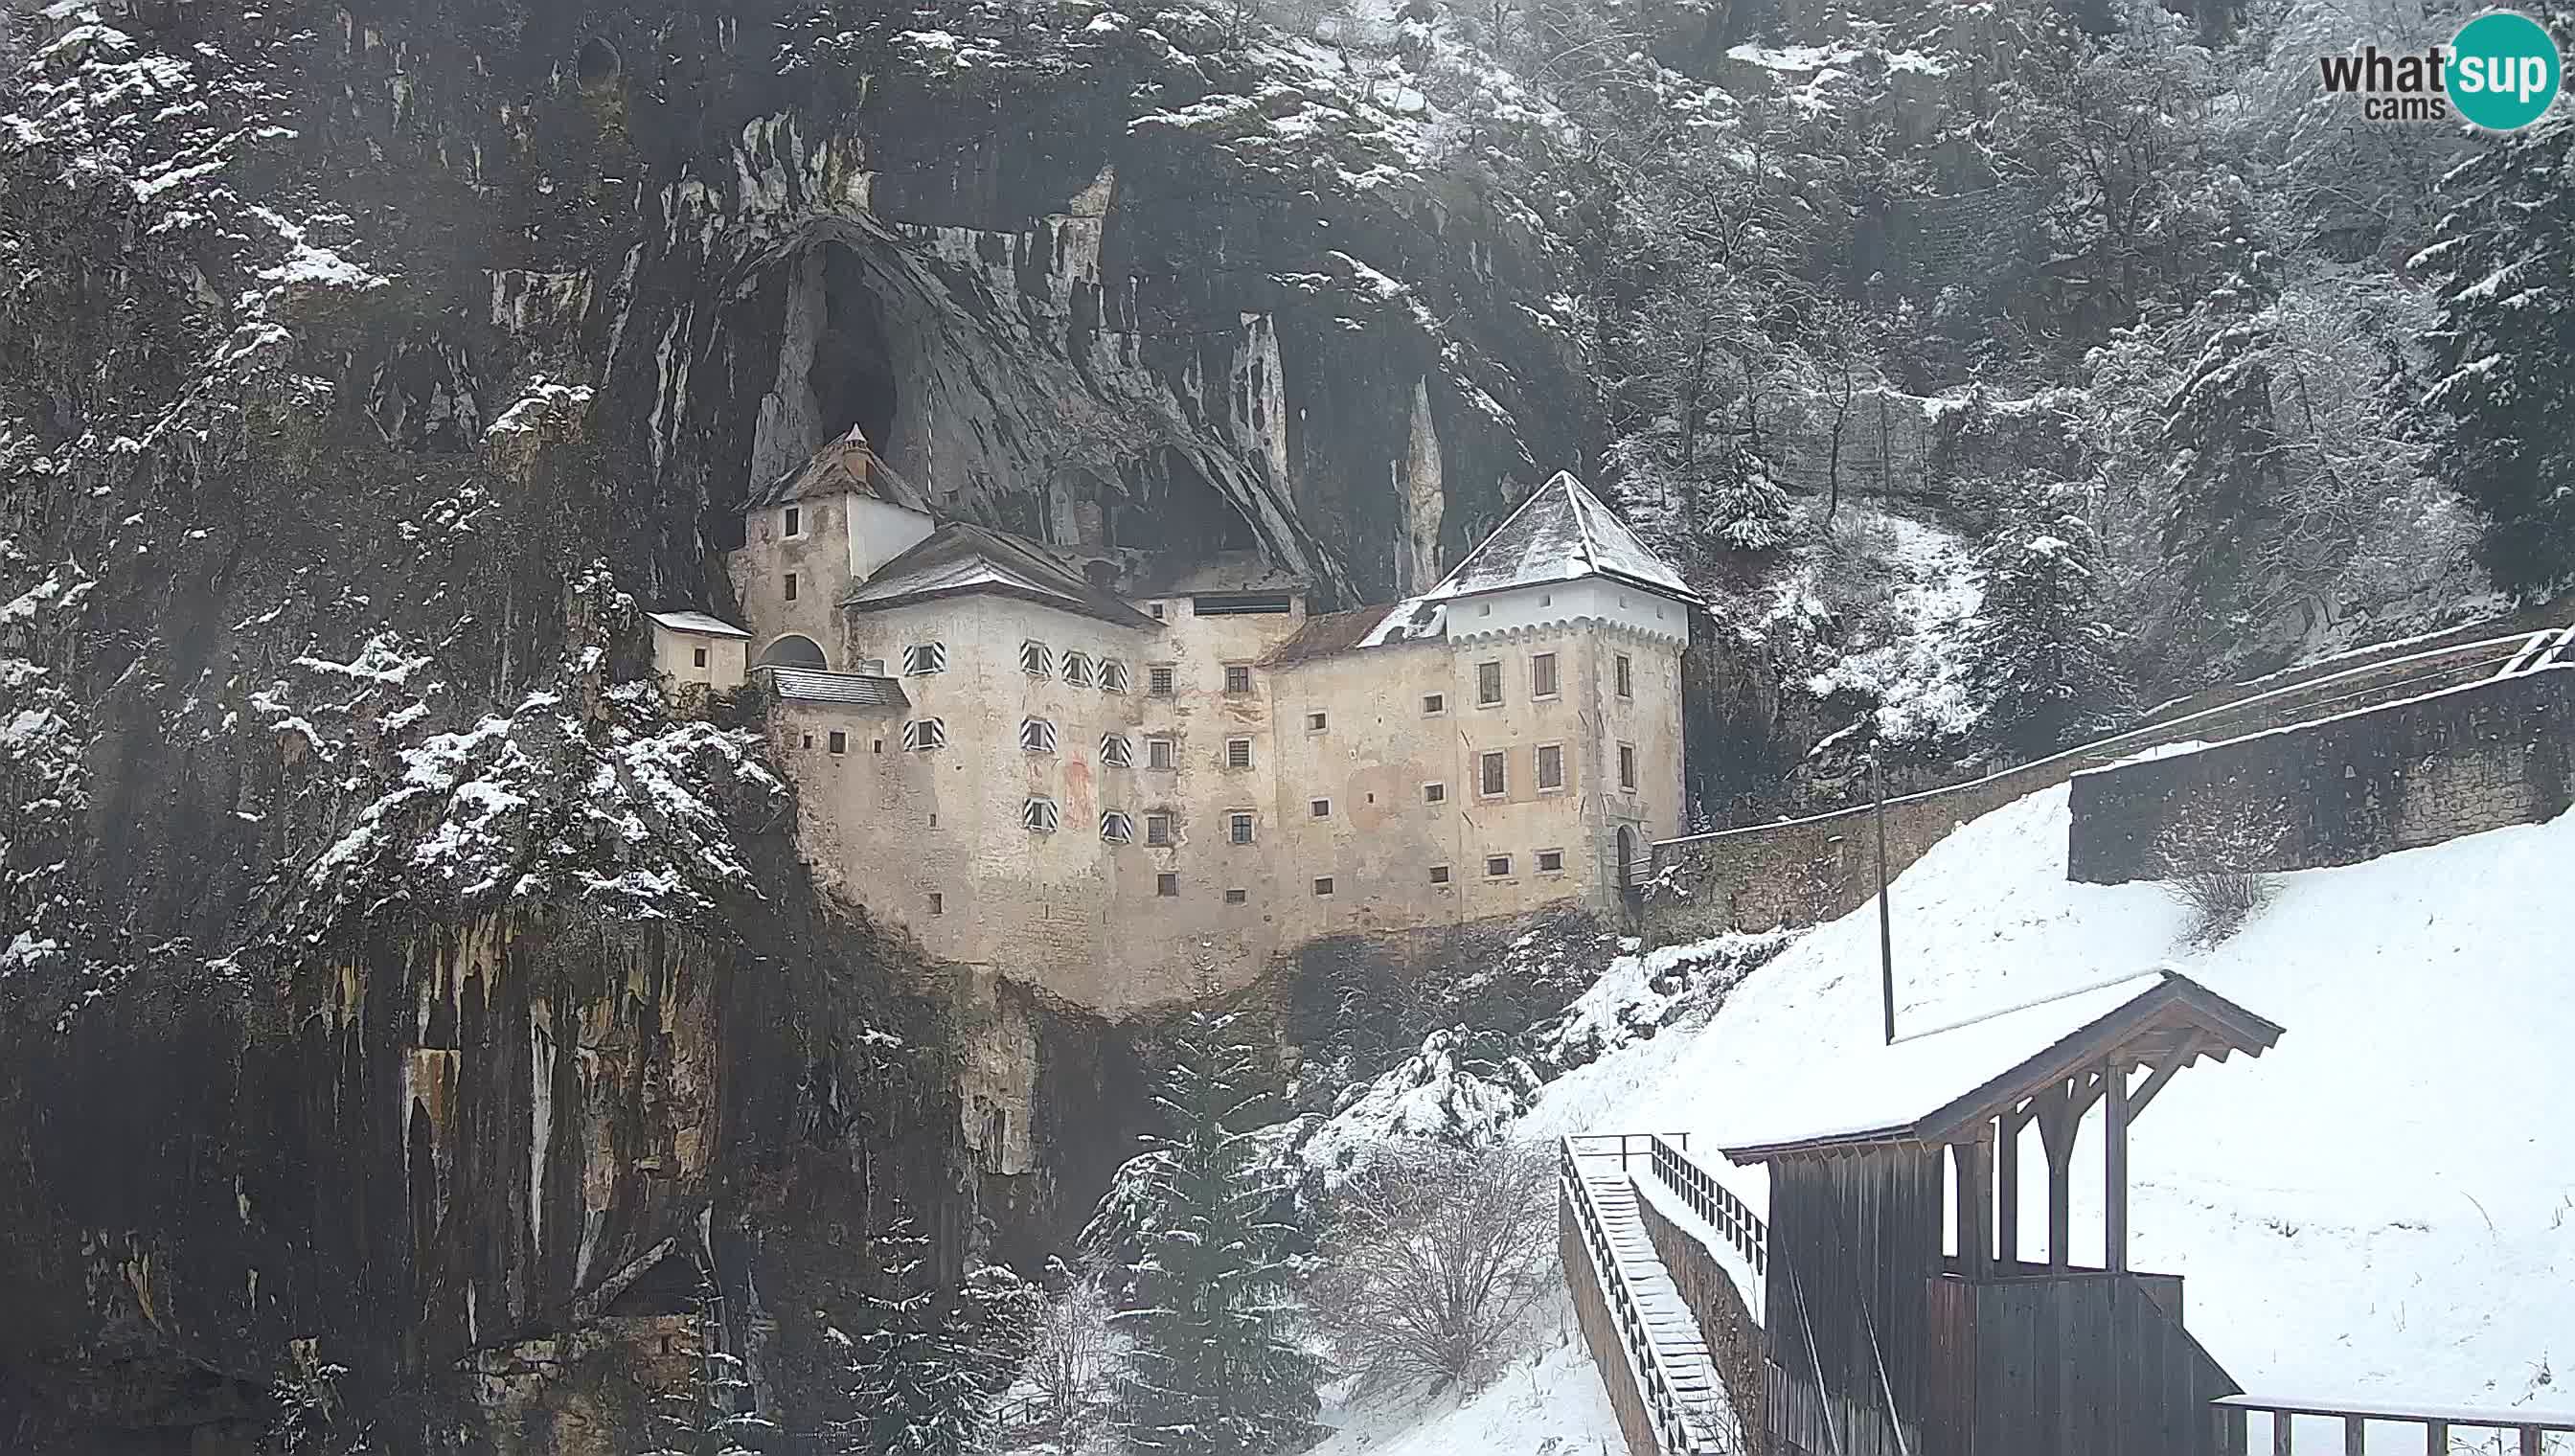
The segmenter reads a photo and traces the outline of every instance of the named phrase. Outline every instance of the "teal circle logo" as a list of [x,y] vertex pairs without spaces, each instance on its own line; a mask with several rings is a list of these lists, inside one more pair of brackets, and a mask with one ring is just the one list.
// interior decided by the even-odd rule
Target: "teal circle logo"
[[2562,63],[2559,48],[2547,30],[2533,18],[2513,11],[2492,11],[2468,21],[2453,40],[2443,77],[2448,99],[2463,119],[2486,130],[2509,132],[2538,120],[2555,100],[2561,83]]

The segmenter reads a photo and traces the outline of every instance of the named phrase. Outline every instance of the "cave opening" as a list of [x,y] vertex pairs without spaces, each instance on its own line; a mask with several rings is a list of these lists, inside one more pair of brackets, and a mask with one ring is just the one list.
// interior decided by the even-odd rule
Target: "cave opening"
[[891,449],[901,399],[881,300],[865,276],[859,256],[847,247],[831,246],[825,252],[822,285],[822,319],[807,377],[827,439],[858,425],[881,453]]
[[593,37],[580,48],[576,60],[578,84],[586,91],[596,93],[617,82],[622,73],[622,60],[614,47],[603,38]]
[[1107,539],[1121,546],[1203,560],[1219,553],[1255,550],[1262,544],[1252,521],[1240,505],[1212,482],[1188,452],[1166,445],[1140,470],[1140,487],[1108,514]]

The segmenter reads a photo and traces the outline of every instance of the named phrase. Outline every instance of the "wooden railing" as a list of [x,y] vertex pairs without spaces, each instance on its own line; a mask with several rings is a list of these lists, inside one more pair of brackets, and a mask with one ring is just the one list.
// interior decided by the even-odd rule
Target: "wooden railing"
[[1766,1274],[1766,1225],[1758,1215],[1686,1153],[1685,1133],[1676,1145],[1661,1135],[1649,1135],[1649,1168],[1657,1180],[1677,1195],[1694,1214],[1722,1234],[1747,1261],[1756,1278]]
[[2575,1433],[2575,1412],[2527,1409],[2417,1406],[2244,1394],[2214,1400],[2219,1451],[2239,1456],[2248,1451],[2248,1415],[2261,1414],[2270,1417],[2270,1450],[2274,1456],[2289,1456],[2298,1418],[2339,1422],[2345,1456],[2367,1456],[2370,1425],[2391,1424],[2412,1427],[2421,1434],[2419,1448],[2410,1439],[2404,1447],[2382,1446],[2381,1451],[2420,1450],[2428,1456],[2448,1456],[2454,1431],[2476,1431],[2517,1437],[2516,1456],[2541,1456],[2546,1433]]
[[[1576,1144],[1614,1141],[1622,1167],[1626,1165],[1631,1134],[1606,1137],[1564,1137],[1559,1144],[1560,1194],[1573,1214],[1594,1283],[1603,1296],[1660,1452],[1675,1456],[1685,1453],[1713,1453],[1723,1449],[1700,1429],[1698,1420],[1680,1398],[1677,1384],[1656,1347],[1642,1309],[1625,1278],[1581,1170]],[[1594,1350],[1595,1360],[1607,1352]]]

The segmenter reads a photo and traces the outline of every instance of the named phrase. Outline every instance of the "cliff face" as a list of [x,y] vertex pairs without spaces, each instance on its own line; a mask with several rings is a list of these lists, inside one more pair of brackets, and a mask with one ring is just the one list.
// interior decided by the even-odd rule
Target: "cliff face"
[[[741,727],[675,719],[641,683],[641,607],[731,608],[720,565],[745,489],[857,422],[949,512],[1058,539],[1185,551],[1264,543],[1354,600],[1395,594],[1584,447],[1562,320],[1506,301],[1554,296],[1557,266],[1493,130],[1357,91],[1313,53],[1253,43],[1194,5],[833,7],[781,0],[217,5],[183,0],[73,1],[28,22],[0,115],[0,1446],[39,1451],[225,1449],[279,1422],[279,1378],[345,1365],[325,1409],[384,1449],[606,1450],[639,1434],[640,1387],[675,1378],[659,1342],[713,1283],[729,1342],[759,1352],[765,1406],[792,1424],[829,1395],[822,1326],[860,1233],[903,1207],[935,1226],[952,1261],[976,1235],[947,1038],[911,949],[812,895],[786,834],[789,794]],[[1058,1094],[1102,1096],[1127,1073],[1099,1029],[1050,1022],[1038,1076]],[[1058,1193],[1013,1190],[986,1202],[1006,1251],[1038,1246]]]

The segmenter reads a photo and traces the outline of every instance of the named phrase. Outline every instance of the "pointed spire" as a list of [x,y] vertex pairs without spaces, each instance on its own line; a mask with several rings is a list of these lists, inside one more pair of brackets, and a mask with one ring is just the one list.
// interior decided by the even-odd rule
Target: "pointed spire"
[[1675,571],[1634,536],[1603,503],[1568,472],[1559,472],[1519,507],[1422,600],[1430,602],[1596,576],[1616,580],[1684,602],[1700,602]]

